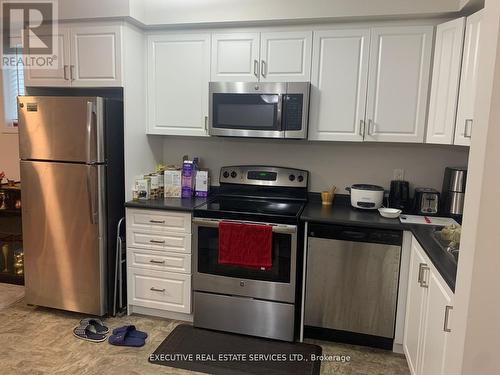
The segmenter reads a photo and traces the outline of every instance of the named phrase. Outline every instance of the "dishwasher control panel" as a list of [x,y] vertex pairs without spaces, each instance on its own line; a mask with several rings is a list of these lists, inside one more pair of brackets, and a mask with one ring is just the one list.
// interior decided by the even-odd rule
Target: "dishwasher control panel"
[[310,223],[308,231],[308,236],[311,237],[334,239],[346,241],[363,242],[396,245],[402,245],[402,231],[387,229],[348,226],[324,224],[320,224]]

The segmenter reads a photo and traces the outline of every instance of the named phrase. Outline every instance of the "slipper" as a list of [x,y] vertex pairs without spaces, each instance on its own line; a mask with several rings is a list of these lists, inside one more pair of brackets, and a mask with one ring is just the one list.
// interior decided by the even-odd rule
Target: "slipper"
[[73,335],[78,338],[81,339],[92,342],[102,342],[106,340],[106,335],[97,333],[93,331],[93,326],[89,324],[85,324],[75,327],[73,330]]
[[121,346],[136,347],[141,347],[145,345],[145,339],[143,338],[135,337],[131,336],[129,331],[123,331],[118,334],[112,335],[111,335],[108,340],[111,345]]
[[127,325],[125,326],[116,328],[111,332],[115,335],[122,334],[120,333],[128,332],[129,336],[134,337],[145,339],[148,337],[148,334],[145,332],[137,330],[135,326],[133,325]]
[[101,320],[96,318],[85,318],[80,321],[80,325],[84,325],[88,324],[93,326],[95,327],[95,331],[96,333],[105,335],[105,334],[109,333],[109,328],[105,326]]

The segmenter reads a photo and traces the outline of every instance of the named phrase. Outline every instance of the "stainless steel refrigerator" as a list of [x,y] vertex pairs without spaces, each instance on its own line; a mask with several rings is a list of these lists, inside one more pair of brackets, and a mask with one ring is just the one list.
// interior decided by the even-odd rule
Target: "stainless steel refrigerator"
[[25,256],[25,268],[26,302],[30,304],[102,316],[111,310],[111,298],[114,279],[116,228],[118,220],[123,216],[124,190],[123,163],[123,105],[121,101],[99,97],[39,96],[22,96],[18,98],[23,234],[23,244]]

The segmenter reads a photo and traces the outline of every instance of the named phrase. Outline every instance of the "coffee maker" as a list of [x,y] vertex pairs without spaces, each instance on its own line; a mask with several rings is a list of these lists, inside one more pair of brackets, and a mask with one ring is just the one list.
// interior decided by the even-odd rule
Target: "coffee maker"
[[452,217],[460,221],[462,217],[465,197],[465,193],[467,174],[467,168],[463,167],[446,167],[444,175],[442,191],[443,207],[442,211],[443,215]]
[[411,204],[409,192],[409,185],[408,181],[398,180],[392,180],[390,186],[390,190],[388,202],[389,202],[389,207],[399,209],[406,213],[411,208]]

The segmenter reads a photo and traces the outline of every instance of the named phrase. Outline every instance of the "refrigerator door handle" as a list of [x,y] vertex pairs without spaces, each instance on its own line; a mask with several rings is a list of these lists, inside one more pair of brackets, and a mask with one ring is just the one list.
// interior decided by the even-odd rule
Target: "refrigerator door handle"
[[92,157],[92,137],[94,125],[93,117],[94,118],[93,114],[95,113],[95,107],[93,102],[89,101],[87,103],[87,119],[86,117],[87,122],[86,126],[87,132],[87,162],[90,163],[94,161]]
[[98,198],[96,191],[97,190],[93,183],[93,178],[92,171],[96,168],[93,166],[88,164],[87,169],[87,186],[89,203],[91,220],[91,224],[99,224],[98,206],[98,202],[96,202]]

